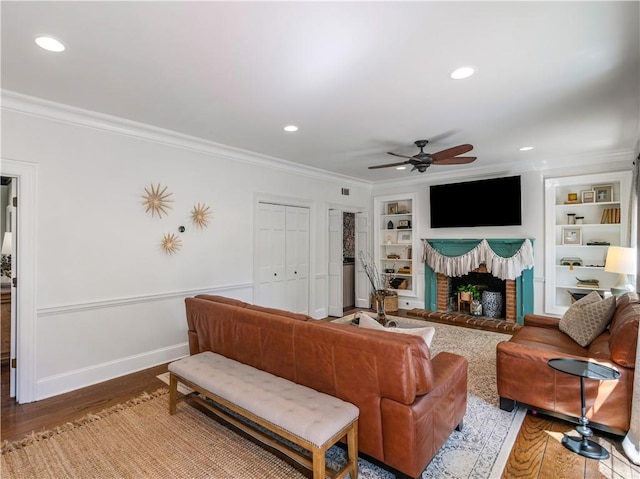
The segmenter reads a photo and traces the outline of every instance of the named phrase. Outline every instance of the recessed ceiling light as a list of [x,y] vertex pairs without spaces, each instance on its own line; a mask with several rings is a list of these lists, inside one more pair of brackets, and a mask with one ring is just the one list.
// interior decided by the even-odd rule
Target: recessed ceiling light
[[52,37],[48,36],[40,36],[35,39],[36,44],[42,48],[48,51],[55,52],[61,52],[65,50],[64,44],[58,40]]
[[470,67],[461,67],[452,72],[450,76],[453,79],[462,79],[467,78],[474,74],[474,69]]
[[284,130],[288,132],[293,132],[298,131],[298,127],[294,125],[288,125],[284,127]]
[[399,166],[395,168],[398,170],[405,170],[406,168],[406,166]]
[[520,148],[519,147],[519,151],[529,151],[535,148],[531,146],[525,146]]

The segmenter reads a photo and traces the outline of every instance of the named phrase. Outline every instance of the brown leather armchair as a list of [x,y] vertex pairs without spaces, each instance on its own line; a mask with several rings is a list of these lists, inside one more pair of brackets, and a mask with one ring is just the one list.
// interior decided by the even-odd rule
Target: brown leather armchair
[[559,372],[547,365],[547,361],[552,358],[562,357],[596,361],[615,368],[621,375],[618,381],[585,380],[585,389],[587,416],[591,427],[623,436],[629,430],[640,311],[640,296],[636,293],[627,293],[617,299],[615,313],[608,328],[585,348],[581,346],[559,329],[559,319],[540,315],[527,315],[524,319],[524,326],[514,334],[510,340],[497,344],[497,385],[501,409],[510,410],[518,403],[541,412],[576,422],[581,414],[580,381],[578,377]]

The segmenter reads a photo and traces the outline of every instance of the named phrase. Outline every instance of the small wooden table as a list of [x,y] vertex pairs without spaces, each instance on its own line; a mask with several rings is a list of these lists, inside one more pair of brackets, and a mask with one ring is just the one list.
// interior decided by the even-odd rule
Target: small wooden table
[[580,377],[581,395],[581,416],[578,421],[580,425],[576,427],[576,431],[581,435],[578,438],[565,435],[562,440],[562,444],[568,449],[585,457],[593,459],[605,459],[609,457],[609,452],[599,444],[588,439],[594,434],[588,426],[588,420],[586,416],[585,398],[584,379],[613,380],[617,380],[620,376],[620,372],[610,367],[592,362],[570,358],[554,358],[548,360],[548,365],[553,368],[561,372]]

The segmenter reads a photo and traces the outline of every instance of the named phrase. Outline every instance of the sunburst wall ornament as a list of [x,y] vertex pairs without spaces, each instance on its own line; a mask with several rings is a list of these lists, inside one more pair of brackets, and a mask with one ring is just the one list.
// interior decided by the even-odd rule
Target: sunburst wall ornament
[[199,203],[194,206],[191,212],[191,218],[194,225],[199,228],[204,228],[208,227],[210,219],[211,212],[209,211],[210,207]]
[[168,233],[163,236],[161,243],[161,247],[163,251],[167,254],[172,254],[176,253],[180,250],[182,245],[180,238],[176,235],[172,233]]
[[157,185],[151,184],[150,187],[145,187],[144,189],[145,193],[141,196],[144,200],[142,204],[146,207],[144,212],[151,212],[152,217],[156,215],[160,218],[163,214],[168,215],[168,210],[172,208],[169,204],[174,201],[169,199],[172,193],[166,193],[167,187],[163,187],[159,184]]

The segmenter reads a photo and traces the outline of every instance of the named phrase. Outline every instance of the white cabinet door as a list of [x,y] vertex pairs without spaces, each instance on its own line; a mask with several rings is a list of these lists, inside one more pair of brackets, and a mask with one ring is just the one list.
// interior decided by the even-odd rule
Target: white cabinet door
[[286,267],[286,305],[284,309],[298,313],[308,314],[309,284],[309,263],[310,259],[309,244],[309,208],[286,206],[286,241],[285,245]]
[[255,249],[257,256],[256,261],[257,277],[255,289],[255,304],[308,314],[309,284],[309,209],[266,203],[258,203],[257,233]]

